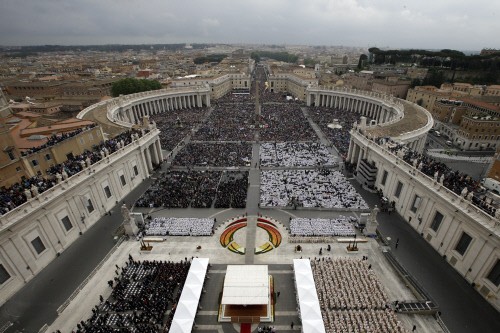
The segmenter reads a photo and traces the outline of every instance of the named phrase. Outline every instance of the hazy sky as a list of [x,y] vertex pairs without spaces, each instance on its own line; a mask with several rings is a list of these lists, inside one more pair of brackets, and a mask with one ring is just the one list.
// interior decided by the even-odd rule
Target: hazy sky
[[464,50],[479,50],[484,47],[500,48],[500,0],[492,0],[288,0],[72,0],[0,0],[0,45],[81,44],[132,44],[200,42],[290,44],[369,46],[404,48],[448,48]]

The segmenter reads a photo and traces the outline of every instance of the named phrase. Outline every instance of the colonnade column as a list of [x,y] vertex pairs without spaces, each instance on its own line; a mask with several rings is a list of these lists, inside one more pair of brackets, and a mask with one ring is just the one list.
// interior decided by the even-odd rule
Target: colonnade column
[[351,138],[350,142],[347,156],[346,160],[350,162],[351,159],[353,154],[354,144],[354,142]]
[[161,147],[160,140],[156,140],[154,144],[156,148],[156,151],[157,157],[160,162],[160,164],[163,160],[163,155]]
[[152,164],[154,164],[158,165],[159,163],[158,156],[156,152],[156,147],[155,143],[152,143],[146,148],[149,152],[151,159]]
[[153,168],[152,166],[150,153],[148,148],[147,148],[143,150],[146,163],[148,174],[150,174],[152,172]]

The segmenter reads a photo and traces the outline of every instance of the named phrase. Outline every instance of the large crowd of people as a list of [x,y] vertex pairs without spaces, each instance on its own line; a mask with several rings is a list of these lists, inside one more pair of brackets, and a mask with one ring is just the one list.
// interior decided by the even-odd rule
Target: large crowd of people
[[101,295],[99,304],[92,308],[92,314],[90,318],[77,324],[75,333],[107,333],[111,332],[124,333],[134,332],[139,333],[164,333],[169,331],[180,295],[190,267],[190,262],[184,261],[179,263],[162,261],[135,261],[129,256],[129,261],[120,270],[117,265],[116,276],[113,280],[108,281],[108,285],[112,288],[111,296],[105,300]]
[[259,154],[261,167],[307,167],[330,166],[335,166],[338,164],[335,158],[328,150],[326,146],[317,142],[285,142],[271,143],[261,143]]
[[273,142],[276,141],[280,142],[287,141],[312,141],[317,140],[317,136],[306,117],[304,115],[299,105],[295,104],[279,103],[275,103],[271,104],[263,104],[261,112],[261,117],[260,121],[262,125],[260,129],[260,140]]
[[215,222],[213,218],[185,218],[163,217],[157,217],[149,221],[147,221],[144,226],[143,235],[148,236],[209,236],[213,234],[213,230]]
[[[330,141],[337,149],[340,155],[346,157],[349,149],[350,136],[349,132],[355,122],[359,122],[360,114],[347,110],[322,107],[309,107],[309,115],[314,122],[319,126],[322,131]],[[331,124],[339,125],[341,127],[331,128],[327,126]]]
[[311,170],[267,170],[261,172],[260,203],[260,207],[297,207],[341,209],[367,209],[368,206],[361,196],[340,172],[327,169],[315,169]]
[[104,141],[99,144],[94,146],[92,151],[86,151],[80,155],[78,155],[68,159],[63,163],[53,166],[47,170],[47,174],[54,176],[58,174],[65,174],[70,177],[75,174],[83,170],[87,164],[91,165],[113,153],[119,149],[129,144],[134,140],[132,136],[141,137],[141,132],[137,130],[129,130],[129,131],[122,133],[111,139]]
[[309,218],[292,218],[290,221],[290,232],[291,236],[354,236],[355,232],[354,227],[350,220],[343,216],[333,219]]
[[0,216],[14,209],[25,202],[30,198],[42,193],[56,185],[58,181],[64,180],[81,171],[85,168],[97,162],[121,148],[131,143],[134,139],[142,135],[140,131],[131,130],[120,134],[114,138],[104,141],[93,147],[92,151],[86,151],[79,155],[68,158],[65,162],[51,167],[46,172],[48,177],[36,176],[26,179],[14,184],[8,188],[4,187],[0,188]]
[[50,147],[55,145],[66,140],[75,136],[85,131],[93,128],[98,125],[94,123],[83,128],[80,128],[73,131],[64,133],[54,134],[47,138],[47,141],[43,144],[39,146],[30,148],[23,151],[21,153],[22,156],[27,156],[31,154]]
[[151,119],[156,122],[157,127],[160,131],[159,137],[161,143],[162,149],[170,151],[189,134],[192,129],[201,123],[209,110],[206,108],[192,108],[194,109],[176,110],[172,110],[151,116]]
[[224,167],[249,166],[251,161],[252,147],[249,143],[205,143],[197,142],[197,143],[188,143],[175,157],[173,164],[181,166],[205,166]]
[[496,212],[496,208],[487,203],[480,182],[466,174],[452,169],[442,162],[437,161],[430,157],[416,152],[401,144],[395,142],[388,138],[378,138],[374,140],[377,144],[381,145],[404,160],[405,162],[418,168],[421,172],[437,181],[442,182],[442,185],[458,195],[462,195],[465,188],[468,194],[472,193],[472,202],[491,216],[495,216]]
[[239,171],[224,171],[217,190],[217,194],[214,206],[216,208],[245,208],[246,204],[248,187],[248,177],[249,173],[246,171],[241,172]]
[[221,104],[215,105],[211,114],[202,126],[194,135],[193,140],[200,141],[254,141],[255,115],[255,104],[251,103],[219,103]]
[[238,93],[237,91],[232,92],[225,95],[216,100],[215,104],[218,105],[226,103],[252,103],[254,100],[254,96],[253,91],[254,93],[255,89],[250,89],[250,94],[244,93],[242,91]]
[[248,188],[248,172],[243,172],[183,170],[172,170],[159,176],[158,182],[151,186],[136,202],[136,206],[143,207],[188,208],[186,207],[201,208],[210,208],[215,203],[216,208],[244,208],[246,204],[246,195]]
[[380,281],[366,260],[341,258],[335,259],[328,257],[323,260],[317,260],[311,261],[311,265],[315,282],[324,323],[327,331],[336,332],[408,332],[389,307],[390,301]]

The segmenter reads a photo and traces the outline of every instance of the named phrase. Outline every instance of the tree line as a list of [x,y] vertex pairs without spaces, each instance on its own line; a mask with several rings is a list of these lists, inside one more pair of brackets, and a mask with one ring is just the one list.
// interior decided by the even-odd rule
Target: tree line
[[117,97],[121,95],[126,95],[141,92],[161,89],[162,87],[160,82],[156,80],[141,79],[131,78],[127,78],[116,81],[112,84],[111,92],[113,97]]
[[425,67],[442,67],[454,70],[469,70],[488,71],[500,69],[500,52],[493,54],[484,56],[478,55],[466,55],[462,52],[456,50],[446,49],[435,51],[417,49],[399,50],[383,50],[373,47],[368,50],[372,55],[372,62],[376,64],[382,64],[411,63],[415,63],[420,66]]
[[195,64],[199,64],[215,62],[220,63],[223,59],[227,57],[227,55],[223,54],[209,54],[209,55],[197,57],[193,59],[193,61]]
[[281,52],[261,51],[255,51],[251,53],[251,58],[255,60],[257,62],[259,62],[261,58],[270,58],[279,61],[281,61],[289,63],[297,63],[299,57],[297,55],[291,54],[287,52]]

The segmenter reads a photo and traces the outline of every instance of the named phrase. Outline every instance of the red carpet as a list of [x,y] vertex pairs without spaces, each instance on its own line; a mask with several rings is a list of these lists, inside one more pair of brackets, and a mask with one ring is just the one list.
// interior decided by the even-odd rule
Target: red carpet
[[241,326],[240,333],[251,333],[251,324],[249,323],[241,323]]

